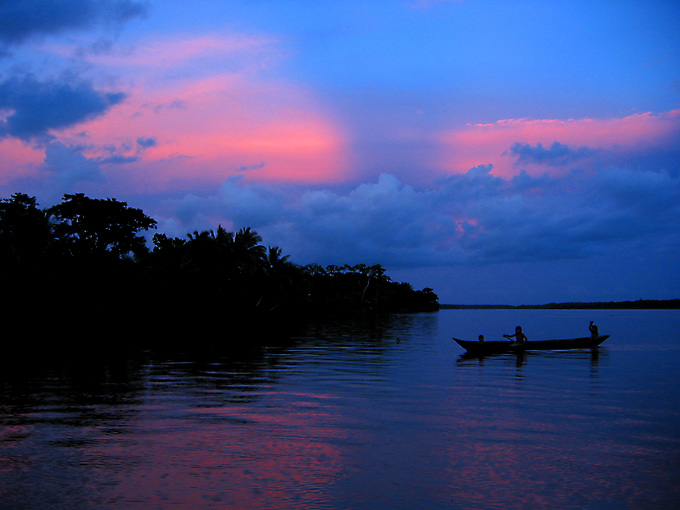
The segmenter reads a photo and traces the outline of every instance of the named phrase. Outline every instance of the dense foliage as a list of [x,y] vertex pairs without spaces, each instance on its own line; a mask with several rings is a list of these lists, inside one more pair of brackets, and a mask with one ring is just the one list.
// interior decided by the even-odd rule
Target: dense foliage
[[367,311],[407,312],[438,310],[438,298],[431,288],[415,291],[408,283],[392,282],[381,265],[330,266],[325,268],[315,264],[302,266],[291,263],[278,247],[265,247],[260,236],[248,227],[231,233],[222,228],[188,234],[186,239],[172,238],[160,233],[153,235],[153,248],[148,247],[142,232],[156,227],[156,222],[141,211],[114,199],[92,199],[81,194],[65,195],[62,203],[45,210],[39,208],[35,198],[19,193],[0,201],[0,275],[5,283],[5,293],[12,296],[13,312],[28,314],[40,308],[38,316],[47,320],[67,322],[76,328],[81,317],[97,317],[103,329],[138,319],[159,326],[195,319],[224,326],[252,319],[275,320],[321,313]]

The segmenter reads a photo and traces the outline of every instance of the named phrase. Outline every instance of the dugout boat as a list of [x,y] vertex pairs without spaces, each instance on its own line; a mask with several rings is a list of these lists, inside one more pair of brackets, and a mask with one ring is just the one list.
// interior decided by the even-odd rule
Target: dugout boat
[[591,349],[597,347],[610,337],[608,335],[594,336],[566,339],[528,341],[521,343],[509,341],[486,341],[482,342],[473,340],[462,340],[454,337],[453,340],[466,350],[468,353],[477,354],[514,353],[535,350],[558,350],[581,349]]

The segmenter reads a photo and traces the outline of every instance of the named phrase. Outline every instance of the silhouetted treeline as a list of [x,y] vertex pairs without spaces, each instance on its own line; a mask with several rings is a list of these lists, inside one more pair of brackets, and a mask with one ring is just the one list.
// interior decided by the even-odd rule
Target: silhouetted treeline
[[[381,265],[330,266],[325,269],[315,264],[302,266],[291,263],[278,247],[264,247],[260,235],[248,228],[231,233],[222,228],[188,234],[185,239],[171,238],[161,233],[153,235],[153,246],[149,247],[141,233],[156,227],[157,222],[140,211],[114,199],[92,199],[82,194],[64,195],[62,203],[47,209],[40,209],[34,197],[19,193],[0,201],[0,272],[5,296],[10,298],[9,314],[72,332],[88,322],[97,332],[111,329],[144,327],[148,330],[173,328],[183,321],[200,321],[204,328],[224,332],[250,321],[251,327],[277,320],[322,313],[363,311],[398,312],[430,311],[438,309],[438,298],[431,288],[415,291],[408,283],[392,282]],[[198,324],[182,324],[189,328]]]
[[680,309],[680,299],[660,300],[644,300],[640,299],[635,301],[605,302],[579,302],[551,303],[539,305],[465,305],[445,304],[441,305],[441,309]]

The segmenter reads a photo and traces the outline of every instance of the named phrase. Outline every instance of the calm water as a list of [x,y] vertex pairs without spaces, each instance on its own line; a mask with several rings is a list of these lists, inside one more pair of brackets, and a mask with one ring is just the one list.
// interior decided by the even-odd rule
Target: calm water
[[[93,357],[88,364],[27,356],[3,360],[0,378],[0,509],[149,509],[154,508],[299,509],[680,509],[680,311],[469,311],[447,310],[434,314],[398,316],[378,321],[314,327],[291,343],[236,356],[215,352],[201,355],[151,352]],[[595,355],[589,351],[500,356],[467,360],[449,337],[475,338],[481,333],[491,340],[521,324],[530,339],[586,335],[588,320],[595,320],[603,333],[613,335]]]

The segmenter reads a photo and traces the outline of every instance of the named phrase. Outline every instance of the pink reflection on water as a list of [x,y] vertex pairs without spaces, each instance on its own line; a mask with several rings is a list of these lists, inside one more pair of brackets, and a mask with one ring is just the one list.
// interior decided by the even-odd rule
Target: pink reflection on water
[[[173,508],[203,508],[207,506],[244,509],[311,508],[323,508],[328,498],[328,490],[347,470],[345,444],[349,434],[332,424],[336,419],[332,398],[326,395],[295,393],[287,396],[290,405],[286,408],[272,409],[248,406],[212,406],[177,410],[175,416],[151,416],[138,423],[135,445],[132,449],[127,445],[98,447],[92,456],[126,458],[114,482],[115,486],[107,497],[116,500],[123,498],[121,508],[129,504],[137,508],[154,508],[170,502]],[[196,425],[188,429],[182,422],[188,420]],[[130,463],[129,455],[137,456],[137,462]]]
[[[621,442],[621,437],[608,437],[606,421],[592,421],[580,414],[556,413],[551,405],[531,403],[531,393],[517,394],[524,402],[512,398],[513,390],[501,390],[487,401],[482,392],[474,396],[481,400],[477,406],[466,401],[454,404],[465,410],[459,415],[453,414],[446,420],[449,433],[442,438],[440,460],[446,467],[445,483],[434,489],[435,496],[455,508],[501,508],[505,509],[548,508],[606,508],[608,501],[626,502],[626,508],[635,508],[642,503],[662,506],[668,501],[667,488],[662,482],[656,491],[650,490],[649,483],[640,484],[640,472],[659,480],[666,480],[674,468],[669,464],[667,451],[656,446],[647,447],[637,444],[642,438],[632,436],[629,442]],[[498,404],[505,399],[512,404]],[[541,407],[545,414],[541,418]],[[532,410],[522,409],[525,405]]]

